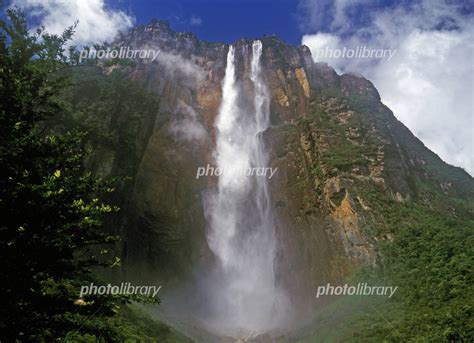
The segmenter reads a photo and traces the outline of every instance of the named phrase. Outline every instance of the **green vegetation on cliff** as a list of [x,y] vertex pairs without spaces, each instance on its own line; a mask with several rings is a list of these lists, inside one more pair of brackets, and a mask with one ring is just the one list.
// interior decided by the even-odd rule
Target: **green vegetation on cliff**
[[[319,342],[326,338],[365,342],[466,342],[474,340],[474,325],[472,321],[474,292],[472,266],[474,262],[474,206],[472,178],[458,168],[446,166],[431,153],[422,151],[408,140],[398,145],[387,132],[381,122],[387,123],[390,119],[387,114],[383,119],[382,109],[359,97],[345,97],[320,98],[314,106],[313,115],[300,121],[296,126],[301,135],[311,140],[309,152],[314,160],[309,167],[320,185],[324,185],[331,176],[347,180],[351,186],[346,189],[353,208],[363,220],[361,229],[374,245],[377,252],[377,266],[367,268],[356,279],[377,284],[393,285],[399,287],[396,295],[388,301],[377,304],[352,303],[347,299],[342,299],[325,309],[319,318],[332,322],[337,315],[345,325],[327,324],[335,329],[327,331],[324,327],[308,339]],[[438,170],[433,170],[433,164],[439,164]],[[403,188],[402,181],[408,183],[408,188]],[[399,173],[393,173],[393,168],[399,168]],[[348,316],[348,309],[355,312]],[[423,166],[429,160],[429,165]]]
[[467,215],[457,215],[439,211],[414,201],[401,203],[389,198],[385,193],[365,185],[356,191],[366,200],[374,215],[368,214],[372,234],[379,237],[388,236],[390,240],[382,240],[379,246],[382,259],[378,275],[388,283],[399,286],[398,295],[381,309],[384,320],[372,321],[361,334],[364,338],[379,337],[391,341],[471,341],[474,337],[474,326],[471,320],[473,308],[472,300],[474,295],[472,286],[474,282],[472,270],[474,251],[474,219]]

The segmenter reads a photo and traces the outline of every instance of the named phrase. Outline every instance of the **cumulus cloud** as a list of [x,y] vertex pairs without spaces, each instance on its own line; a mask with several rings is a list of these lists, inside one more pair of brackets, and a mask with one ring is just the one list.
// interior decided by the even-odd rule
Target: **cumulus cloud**
[[[392,109],[397,118],[410,128],[427,146],[447,162],[464,168],[473,175],[474,171],[474,137],[473,74],[474,28],[472,17],[466,9],[454,4],[440,0],[430,1],[418,1],[408,6],[399,6],[382,9],[374,9],[372,4],[367,4],[362,0],[351,2],[345,1],[336,1],[329,10],[331,21],[326,32],[316,29],[317,33],[303,36],[302,43],[309,47],[315,60],[324,61],[335,67],[338,72],[358,72],[371,80],[379,91],[383,102]],[[390,49],[395,52],[392,59],[359,59],[319,57],[321,49],[349,49],[364,46],[376,49]],[[326,2],[304,0],[304,7],[308,12],[316,11],[320,17]],[[367,6],[365,13],[370,18],[362,25],[354,20],[352,14],[361,12],[360,6]],[[308,14],[310,19],[315,16]]]
[[203,125],[199,121],[198,114],[192,107],[180,100],[175,110],[177,117],[171,124],[170,131],[178,138],[190,142],[203,142],[208,135],[206,130]]
[[134,23],[134,18],[121,11],[111,9],[106,6],[104,0],[72,0],[68,1],[54,0],[13,0],[10,6],[17,6],[25,11],[30,15],[39,19],[41,25],[45,26],[46,30],[50,33],[58,34],[62,33],[65,28],[71,25],[77,20],[79,21],[73,40],[74,45],[89,45],[111,41],[119,31],[124,31],[132,27]]

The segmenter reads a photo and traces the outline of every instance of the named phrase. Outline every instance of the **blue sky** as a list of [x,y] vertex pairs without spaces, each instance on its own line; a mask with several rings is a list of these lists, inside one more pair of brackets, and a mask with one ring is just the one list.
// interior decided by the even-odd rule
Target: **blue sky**
[[[210,41],[231,43],[243,37],[250,38],[257,38],[267,34],[275,34],[280,38],[293,45],[300,45],[303,34],[331,31],[330,25],[334,14],[333,1],[321,0],[323,10],[316,23],[307,15],[313,2],[309,1],[285,0],[165,0],[113,0],[106,2],[108,6],[121,10],[136,18],[136,24],[148,24],[153,18],[168,20],[172,29],[178,31],[192,31],[202,39]],[[363,1],[354,1],[350,9],[351,26],[362,27],[370,20],[370,15],[372,11],[391,7],[402,2],[393,0]]]
[[301,43],[302,32],[299,28],[297,13],[298,2],[293,0],[215,0],[179,1],[167,0],[163,1],[143,0],[134,1],[128,0],[115,0],[109,4],[135,16],[137,23],[145,24],[154,18],[169,20],[172,29],[180,31],[192,31],[202,39],[230,43],[242,37],[252,38],[274,33],[284,40],[292,44],[297,45]]

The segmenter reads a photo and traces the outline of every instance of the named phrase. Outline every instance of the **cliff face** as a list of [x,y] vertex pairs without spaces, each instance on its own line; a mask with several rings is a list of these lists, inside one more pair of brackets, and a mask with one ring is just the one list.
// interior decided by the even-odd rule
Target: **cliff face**
[[[361,266],[374,264],[377,259],[376,240],[391,239],[390,233],[383,230],[383,218],[373,211],[371,193],[377,192],[397,202],[418,201],[447,212],[460,211],[454,204],[467,199],[468,205],[460,210],[473,212],[474,183],[472,177],[461,169],[447,165],[428,149],[382,104],[375,88],[364,78],[352,75],[338,75],[327,64],[314,64],[308,48],[289,46],[271,35],[262,39],[263,46],[262,63],[269,92],[272,127],[265,132],[264,136],[272,167],[278,167],[278,173],[269,183],[275,218],[278,247],[276,274],[278,280],[288,291],[293,302],[302,309],[312,309],[316,286],[328,282],[339,283]],[[140,60],[136,66],[124,68],[132,79],[141,80],[162,99],[153,130],[141,154],[122,227],[125,236],[124,259],[130,273],[140,277],[140,265],[146,270],[154,270],[164,281],[187,275],[194,267],[212,258],[205,239],[205,224],[201,198],[208,185],[216,181],[212,178],[196,178],[197,168],[213,162],[214,122],[221,100],[221,83],[224,73],[228,46],[224,44],[203,42],[192,34],[172,32],[165,22],[155,21],[149,25],[138,27],[115,43],[119,46],[160,49],[161,53],[155,62]],[[251,40],[240,40],[235,44],[237,73],[249,68],[247,56]]]

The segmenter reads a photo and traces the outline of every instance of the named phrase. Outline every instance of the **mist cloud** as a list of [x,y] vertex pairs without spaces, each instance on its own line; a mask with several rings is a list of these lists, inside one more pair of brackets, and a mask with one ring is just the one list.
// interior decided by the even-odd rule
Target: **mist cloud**
[[204,142],[207,136],[207,132],[205,128],[199,121],[198,114],[192,107],[180,100],[176,108],[176,114],[178,118],[173,120],[171,124],[170,130],[178,139],[183,140],[190,142]]
[[173,76],[180,76],[185,77],[188,81],[195,82],[200,82],[205,78],[205,74],[202,68],[197,64],[191,60],[184,58],[180,55],[162,51],[156,59],[157,62],[165,67],[165,71]]

